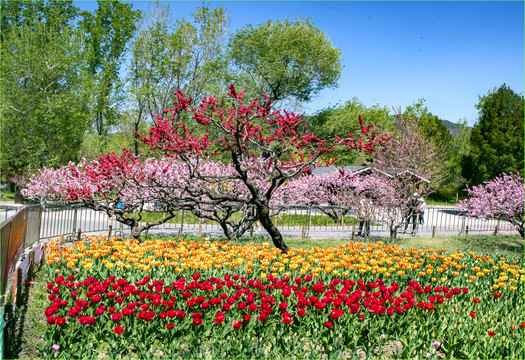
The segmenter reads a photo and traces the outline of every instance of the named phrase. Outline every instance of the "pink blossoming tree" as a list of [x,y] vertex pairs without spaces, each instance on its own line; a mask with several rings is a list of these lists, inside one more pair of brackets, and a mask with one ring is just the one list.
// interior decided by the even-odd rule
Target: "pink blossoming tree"
[[[22,191],[23,196],[45,202],[58,202],[79,203],[96,211],[102,211],[131,228],[131,236],[138,239],[142,231],[161,224],[174,217],[177,210],[182,209],[190,209],[194,202],[186,199],[179,190],[177,201],[165,202],[165,195],[169,192],[170,196],[174,196],[175,186],[167,182],[176,179],[173,175],[178,173],[180,169],[170,162],[161,161],[150,159],[143,161],[133,157],[130,151],[123,150],[122,155],[118,156],[114,153],[101,156],[96,160],[91,162],[82,161],[78,164],[71,163],[58,169],[45,168],[29,176]],[[150,204],[158,204],[166,213],[166,217],[157,221],[146,223],[141,222],[143,212]]]
[[493,218],[504,220],[509,222],[515,226],[521,236],[524,237],[524,178],[516,174],[506,174],[504,173],[490,181],[485,182],[483,185],[476,186],[467,189],[469,197],[457,205],[466,212],[467,216],[484,219]]

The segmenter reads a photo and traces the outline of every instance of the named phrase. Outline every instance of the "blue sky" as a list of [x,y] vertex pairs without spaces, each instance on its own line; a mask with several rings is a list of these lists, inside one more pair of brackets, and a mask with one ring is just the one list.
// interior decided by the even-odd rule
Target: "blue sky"
[[[230,29],[231,33],[249,23],[259,24],[270,20],[282,20],[289,16],[311,18],[315,26],[322,30],[342,52],[344,66],[339,83],[340,88],[323,90],[311,103],[305,105],[304,112],[310,115],[318,110],[356,97],[366,105],[381,105],[406,107],[423,97],[430,111],[441,118],[456,122],[466,119],[471,126],[477,119],[476,105],[479,101],[479,96],[505,83],[518,93],[524,93],[524,1],[468,1],[462,2],[432,1],[336,1],[212,1],[212,6],[223,5],[230,9],[231,22]],[[188,18],[200,1],[170,1],[174,16]],[[80,1],[75,4],[85,10],[94,10],[97,6],[95,1]],[[148,1],[132,2],[135,9],[147,9]]]

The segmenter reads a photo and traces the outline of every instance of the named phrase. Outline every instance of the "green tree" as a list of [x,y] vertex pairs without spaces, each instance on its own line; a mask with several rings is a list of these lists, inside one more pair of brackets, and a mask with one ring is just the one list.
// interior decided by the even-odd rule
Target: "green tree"
[[472,130],[470,137],[470,153],[463,158],[463,174],[469,185],[477,185],[494,178],[502,173],[519,172],[523,175],[524,169],[524,96],[516,93],[505,84],[490,91],[484,96],[480,96],[480,101],[476,106],[479,115],[478,120]]
[[323,32],[314,26],[310,20],[301,18],[297,20],[269,21],[256,27],[250,24],[240,30],[231,37],[228,45],[230,58],[233,66],[234,78],[238,88],[245,88],[250,95],[261,98],[266,94],[275,102],[286,100],[309,101],[324,88],[335,88],[341,72],[341,51],[335,47]]
[[454,140],[452,135],[441,119],[438,116],[434,115],[430,112],[425,104],[425,99],[421,97],[418,101],[411,105],[406,107],[403,113],[403,117],[414,117],[419,119],[422,132],[427,139],[432,139],[437,146],[447,149],[447,152],[450,152],[452,144]]
[[78,8],[73,5],[73,1],[13,1],[2,0],[1,5],[1,19],[0,23],[2,43],[7,35],[11,34],[10,29],[25,26],[30,30],[34,32],[40,29],[40,25],[44,23],[47,30],[53,28],[54,32],[59,32],[69,27],[74,19],[78,16],[79,12]]
[[465,142],[468,137],[468,130],[465,122],[459,124],[462,130],[453,135],[445,125],[442,119],[431,113],[425,104],[425,98],[420,98],[413,104],[406,107],[403,116],[419,119],[421,131],[425,138],[434,142],[438,148],[443,149],[447,162],[446,171],[448,175],[435,191],[430,196],[431,199],[451,201],[455,199],[456,195],[464,186],[464,179],[461,174],[461,154],[465,154]]
[[94,96],[91,103],[93,116],[93,124],[95,133],[101,136],[105,142],[105,137],[120,118],[120,107],[124,98],[122,91],[123,85],[119,72],[124,59],[126,46],[136,30],[136,24],[142,12],[132,10],[132,4],[125,4],[118,1],[102,1],[98,0],[98,7],[93,14],[86,11],[82,12],[83,19],[78,23],[86,36],[86,49],[85,54],[87,61],[87,68],[90,75],[90,85],[94,90]]
[[[83,41],[82,34],[75,30],[70,23],[72,19],[71,8],[64,3],[64,17],[60,18],[61,11],[59,5],[52,2],[42,8],[42,2],[28,3],[21,4],[4,4],[8,10],[2,13],[2,30],[1,85],[2,90],[1,105],[1,136],[2,166],[3,175],[9,177],[20,173],[29,168],[63,165],[70,161],[75,161],[91,113],[87,107],[89,92],[83,87],[84,81],[82,45]],[[48,24],[46,16],[54,17],[52,22]]]
[[[391,132],[394,127],[394,122],[386,105],[382,107],[378,104],[368,107],[356,98],[352,98],[343,105],[338,107],[326,110],[309,119],[309,122],[313,124],[317,134],[322,137],[326,137],[335,134],[344,134],[352,132],[360,131],[359,116],[361,116],[364,122],[374,126],[373,132],[380,128],[383,131]],[[362,162],[363,158],[356,152],[349,152],[343,148],[339,149],[337,148],[333,154],[339,156],[336,165],[348,165]]]
[[[148,11],[143,18],[136,35],[131,44],[132,53],[129,91],[136,111],[134,131],[138,131],[142,124],[152,125],[148,122],[152,115],[162,114],[163,110],[170,107],[174,99],[173,94],[179,89],[192,98],[192,102],[197,102],[205,96],[221,92],[226,85],[223,81],[226,66],[222,55],[229,22],[227,10],[222,7],[198,6],[189,20],[182,18],[173,22],[170,7],[157,2],[150,4]],[[135,139],[135,152],[138,152],[139,142]]]

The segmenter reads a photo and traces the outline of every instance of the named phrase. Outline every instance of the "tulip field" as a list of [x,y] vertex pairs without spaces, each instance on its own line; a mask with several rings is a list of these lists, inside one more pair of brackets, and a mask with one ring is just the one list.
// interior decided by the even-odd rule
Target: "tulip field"
[[236,244],[223,241],[171,239],[139,241],[131,239],[111,239],[92,237],[66,248],[52,241],[47,251],[47,262],[43,268],[47,283],[46,330],[43,340],[37,345],[43,358],[117,359],[122,358],[240,359],[403,358],[524,358],[524,272],[523,258],[481,256],[473,253],[455,253],[446,249],[406,250],[380,242],[368,244],[346,243],[330,248],[292,249],[286,254],[267,244],[242,243]]

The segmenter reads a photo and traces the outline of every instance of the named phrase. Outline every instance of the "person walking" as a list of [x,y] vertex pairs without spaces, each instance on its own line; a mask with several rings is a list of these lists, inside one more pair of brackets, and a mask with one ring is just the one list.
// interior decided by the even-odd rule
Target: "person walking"
[[408,231],[407,230],[411,220],[412,222],[412,233],[415,234],[417,221],[418,219],[418,215],[417,208],[418,210],[419,200],[420,196],[416,191],[411,197],[408,202],[408,210],[405,217],[405,227],[403,232],[404,234]]
[[424,225],[424,214],[426,206],[426,205],[425,201],[423,197],[420,197],[419,200],[419,223],[420,225]]

